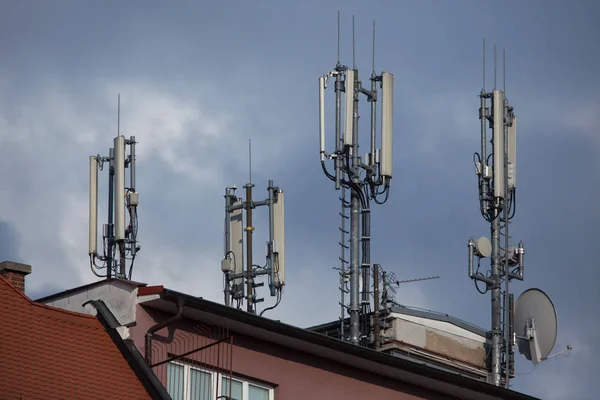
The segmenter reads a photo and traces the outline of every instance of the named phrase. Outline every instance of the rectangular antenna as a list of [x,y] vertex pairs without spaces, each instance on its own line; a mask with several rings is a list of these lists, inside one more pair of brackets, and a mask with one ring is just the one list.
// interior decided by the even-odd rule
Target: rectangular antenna
[[[233,270],[234,274],[241,274],[244,270],[243,235],[243,210],[241,207],[231,212],[230,225],[230,239],[231,241],[230,246],[233,257],[234,268]],[[243,278],[235,278],[232,283],[237,287],[233,288],[238,292],[243,293]],[[242,206],[242,200],[238,200],[233,203],[233,206]]]
[[516,186],[516,140],[517,118],[516,116],[513,116],[512,125],[508,127],[508,133],[507,137],[508,143],[508,169],[507,173],[508,177],[508,185],[509,189],[514,189]]
[[114,139],[114,170],[115,174],[114,179],[114,198],[115,220],[115,241],[121,241],[125,239],[125,156],[125,140],[123,136],[119,136]]
[[325,145],[325,77],[321,76],[319,79],[319,121],[320,143],[320,149],[321,161],[324,161]]
[[493,102],[492,106],[493,110],[493,171],[494,197],[499,198],[504,198],[505,183],[504,158],[505,154],[504,145],[504,94],[501,90],[495,89],[493,91]]
[[98,161],[96,156],[90,156],[89,161],[90,161],[89,166],[89,255],[97,255],[97,232],[98,214],[97,210],[98,204]]
[[350,69],[346,70],[345,91],[345,114],[344,137],[344,144],[347,146],[353,146],[353,122],[354,114],[353,116],[354,107],[355,71]]
[[381,175],[390,179],[392,176],[393,138],[393,74],[384,72],[382,74],[382,132],[381,165]]
[[276,254],[274,265],[275,284],[285,285],[285,230],[284,228],[285,224],[284,217],[285,219],[284,204],[284,190],[279,190],[277,194],[277,201],[273,204],[274,210],[274,251]]

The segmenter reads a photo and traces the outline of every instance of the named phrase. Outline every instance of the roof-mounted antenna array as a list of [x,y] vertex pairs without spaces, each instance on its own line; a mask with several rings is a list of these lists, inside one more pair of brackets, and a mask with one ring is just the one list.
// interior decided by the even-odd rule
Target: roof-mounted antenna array
[[[491,358],[488,382],[497,386],[510,387],[510,379],[514,378],[514,356],[515,332],[521,332],[526,326],[514,325],[514,295],[509,292],[509,283],[514,279],[522,281],[524,276],[524,261],[525,249],[522,241],[516,246],[510,245],[509,226],[515,214],[516,206],[516,126],[517,118],[506,96],[505,61],[505,52],[503,52],[503,90],[497,89],[496,46],[494,46],[494,89],[490,92],[486,92],[485,65],[485,39],[483,45],[483,85],[480,95],[479,118],[481,122],[481,151],[474,154],[475,171],[478,177],[479,208],[483,217],[491,226],[491,240],[486,237],[468,240],[468,275],[473,280],[478,291],[483,294],[491,292],[492,309],[491,328]],[[526,306],[517,306],[527,310],[527,317],[521,317],[515,321],[522,325],[533,323],[533,314],[538,315],[536,311],[529,315],[530,310],[541,307],[538,322],[539,326],[550,326],[554,322],[546,320],[553,314],[546,311],[546,306],[534,300]],[[491,265],[489,274],[485,275],[479,271],[482,258],[489,258]],[[492,151],[489,155],[486,147],[488,124],[491,132]],[[543,347],[546,355],[550,352],[552,346],[547,347],[548,339]],[[477,282],[485,283],[485,287],[481,290]],[[473,267],[477,257],[477,268]],[[552,335],[548,331],[542,335]]]
[[[128,139],[120,135],[120,93],[118,99],[117,137],[113,141],[113,147],[109,149],[109,156],[89,156],[89,246],[90,266],[93,273],[98,277],[131,279],[135,257],[140,248],[137,241],[138,225],[137,207],[139,203],[139,196],[135,189],[135,149],[136,141],[134,135]],[[109,180],[108,185],[108,221],[103,226],[103,249],[102,256],[98,254],[97,242],[98,208],[98,172],[103,170],[104,163],[108,163]],[[125,169],[129,168],[129,183],[126,187]],[[129,269],[127,269],[126,261],[129,261]],[[125,154],[129,146],[129,155]],[[125,209],[128,215],[127,223]]]
[[[284,196],[284,191],[275,185],[272,180],[268,181],[268,198],[261,201],[254,201],[252,195],[253,186],[251,176],[251,141],[249,141],[249,181],[244,187],[246,191],[246,200],[236,197],[236,185],[225,189],[225,250],[224,258],[221,263],[221,268],[225,278],[224,298],[226,306],[232,306],[235,301],[237,309],[241,309],[245,298],[247,311],[256,315],[256,304],[261,302],[265,299],[256,297],[256,288],[263,286],[264,282],[257,283],[256,279],[261,276],[267,275],[270,295],[276,297],[276,305],[262,309],[261,314],[278,306],[281,300],[285,283]],[[266,264],[262,266],[253,264],[253,210],[261,206],[268,206],[269,214],[269,239],[266,246]],[[246,234],[246,253],[244,258],[244,230]],[[244,210],[246,214],[246,225],[244,228],[243,214]]]
[[[319,129],[321,165],[326,176],[335,183],[336,190],[340,190],[341,209],[340,272],[341,311],[340,320],[340,337],[353,343],[367,345],[370,335],[370,328],[360,321],[369,319],[360,317],[370,313],[370,199],[379,204],[385,203],[389,195],[392,171],[393,101],[393,74],[386,72],[377,75],[374,66],[374,45],[373,49],[373,66],[370,78],[370,88],[364,87],[355,64],[354,27],[354,16],[352,20],[352,52],[353,64],[351,68],[340,63],[340,16],[338,11],[338,59],[334,69],[319,78]],[[364,159],[359,156],[359,134],[358,130],[359,104],[361,97],[366,99],[370,106],[370,151],[366,153]],[[332,152],[326,150],[326,136],[325,93],[330,79],[334,80],[335,102],[335,140]],[[381,135],[377,134],[376,123],[377,119],[378,87],[381,89]],[[349,335],[346,334],[345,319],[347,309],[350,315]],[[326,163],[327,159],[332,161],[334,172],[330,173]],[[350,295],[349,307],[346,303],[345,295],[348,291]],[[348,248],[350,255],[349,267],[346,255]],[[373,23],[373,46],[375,35],[375,23]],[[349,218],[350,230],[346,229],[346,222]],[[381,147],[377,148],[378,135]],[[362,291],[359,287],[362,275]],[[350,201],[346,198],[349,190]],[[350,237],[348,246],[347,239],[348,233]]]

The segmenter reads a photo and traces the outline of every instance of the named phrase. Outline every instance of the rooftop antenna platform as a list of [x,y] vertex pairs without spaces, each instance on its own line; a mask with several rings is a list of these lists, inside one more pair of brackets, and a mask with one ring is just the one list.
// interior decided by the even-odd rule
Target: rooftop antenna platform
[[532,288],[523,292],[518,298],[515,305],[514,322],[514,326],[516,337],[516,342],[520,353],[534,364],[536,364],[546,359],[552,350],[556,342],[558,326],[558,319],[554,304],[548,295],[540,289]]

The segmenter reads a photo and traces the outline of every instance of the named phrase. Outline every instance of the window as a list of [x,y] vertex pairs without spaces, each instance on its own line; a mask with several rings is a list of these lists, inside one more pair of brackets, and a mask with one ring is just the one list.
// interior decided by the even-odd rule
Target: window
[[[263,386],[233,378],[231,381],[231,400],[273,400],[273,390]],[[229,396],[229,384],[230,382],[229,377],[222,377],[221,395]]]
[[167,368],[167,391],[174,400],[212,400],[217,398],[217,387],[218,385],[219,396],[228,396],[218,398],[222,399],[227,399],[231,392],[231,400],[274,400],[274,392],[273,388],[250,381],[235,377],[230,380],[229,376],[178,362],[169,362]]

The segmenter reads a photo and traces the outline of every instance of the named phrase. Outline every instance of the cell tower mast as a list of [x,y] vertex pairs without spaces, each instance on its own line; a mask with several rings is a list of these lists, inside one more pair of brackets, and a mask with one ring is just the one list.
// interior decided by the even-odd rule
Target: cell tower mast
[[[476,172],[478,180],[480,211],[483,217],[491,226],[491,241],[484,236],[476,240],[471,238],[468,243],[468,275],[475,283],[477,289],[481,294],[491,291],[491,371],[488,381],[497,386],[504,385],[509,388],[509,381],[514,375],[514,327],[512,323],[514,306],[513,296],[509,291],[509,282],[514,279],[523,280],[523,270],[525,249],[521,241],[516,248],[509,244],[509,225],[515,213],[516,205],[516,120],[513,107],[508,103],[505,87],[501,90],[496,87],[496,47],[494,47],[494,89],[490,92],[485,91],[485,40],[483,46],[483,87],[479,96],[480,102],[479,117],[481,121],[481,153],[475,153],[474,158]],[[489,275],[482,274],[479,270],[481,258],[491,258],[491,270]],[[486,147],[488,122],[492,132],[492,152],[488,155]],[[485,290],[480,290],[477,282],[485,282]],[[477,268],[474,272],[474,256],[477,256]],[[487,102],[491,100],[491,113]]]
[[[89,157],[89,246],[90,266],[93,273],[98,277],[131,279],[133,266],[136,255],[140,249],[137,239],[138,226],[137,207],[139,203],[139,196],[135,189],[136,184],[135,175],[135,150],[136,140],[134,135],[127,139],[120,135],[120,93],[118,101],[117,137],[114,138],[114,147],[110,148],[108,158],[98,155]],[[103,225],[103,254],[99,256],[97,246],[98,192],[98,171],[103,169],[104,163],[108,163],[109,167],[108,198],[108,223]],[[129,168],[129,185],[126,187],[125,168]],[[126,226],[125,209],[129,215],[129,222]],[[126,155],[126,146],[129,146],[129,156]],[[127,267],[127,261],[130,261],[129,271]],[[106,272],[97,272],[104,269]],[[117,249],[119,254],[116,258]]]
[[[350,320],[349,340],[356,344],[364,344],[369,340],[368,315],[370,311],[370,199],[379,204],[385,203],[389,195],[392,172],[393,96],[393,74],[385,72],[377,75],[374,68],[374,49],[370,89],[363,86],[355,64],[354,45],[354,16],[353,20],[353,64],[351,68],[340,63],[340,22],[338,13],[338,60],[334,69],[319,78],[319,87],[320,159],[323,170],[327,177],[335,183],[336,190],[341,190],[342,210],[340,270],[341,305],[342,309],[340,332],[345,340],[344,326],[346,282],[350,283],[350,302],[349,306]],[[333,152],[327,153],[325,146],[325,90],[329,78],[335,78],[335,144]],[[370,144],[370,152],[366,153],[364,160],[359,156],[359,135],[358,131],[359,109],[359,101],[362,94],[371,103]],[[377,89],[378,85],[382,88],[381,101],[381,150],[377,149],[376,121]],[[350,244],[346,245],[346,236],[347,232],[345,224],[350,219]],[[349,248],[350,255],[350,270],[347,274],[345,251]],[[329,173],[325,160],[333,160],[334,174]],[[342,133],[342,92],[344,92],[344,127]],[[346,189],[350,191],[350,202],[346,197]],[[375,26],[373,22],[373,45],[374,41]],[[349,207],[350,215],[345,214]],[[362,292],[359,288],[362,279]]]
[[[225,254],[220,266],[225,279],[224,298],[226,306],[232,306],[235,300],[237,308],[241,308],[245,298],[247,312],[257,314],[256,304],[265,300],[256,296],[256,288],[263,286],[264,282],[257,283],[256,278],[267,274],[270,296],[276,296],[276,305],[262,309],[261,314],[278,306],[281,300],[285,283],[285,276],[284,207],[284,191],[275,186],[272,180],[268,180],[268,198],[261,201],[254,201],[252,195],[253,184],[251,177],[251,143],[249,140],[249,162],[250,166],[249,181],[244,187],[246,192],[246,202],[235,195],[236,186],[225,188]],[[253,209],[262,206],[268,206],[269,214],[269,238],[266,248],[266,262],[264,266],[253,264],[253,257]],[[243,235],[246,231],[246,257],[244,257],[244,248]],[[245,210],[246,216],[246,227],[243,226],[243,214]],[[246,266],[244,270],[244,259]]]

